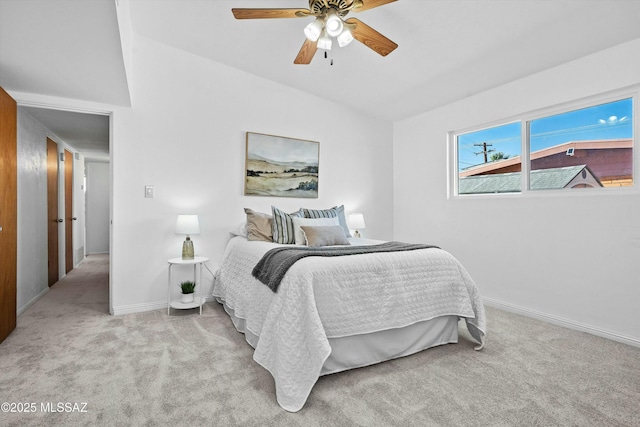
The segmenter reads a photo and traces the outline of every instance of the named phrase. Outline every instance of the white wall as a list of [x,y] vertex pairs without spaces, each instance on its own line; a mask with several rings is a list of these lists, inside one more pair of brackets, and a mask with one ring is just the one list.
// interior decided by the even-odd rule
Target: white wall
[[394,238],[398,240],[423,241],[441,246],[459,258],[475,279],[484,297],[492,303],[624,341],[640,344],[640,322],[635,321],[640,300],[640,222],[640,193],[585,197],[564,193],[568,197],[485,197],[447,200],[447,132],[485,124],[526,112],[640,83],[640,39],[632,41],[394,124]]
[[[272,204],[287,210],[294,210],[302,206],[324,208],[344,203],[348,212],[356,211],[365,213],[368,237],[390,239],[392,235],[392,125],[313,96],[138,36],[133,41],[132,108],[116,108],[113,117],[112,165],[113,169],[113,215],[111,259],[113,306],[115,314],[163,307],[166,303],[167,283],[167,259],[180,256],[183,237],[173,233],[178,213],[197,213],[200,217],[201,234],[193,237],[196,254],[211,257],[210,267],[214,270],[219,264],[231,228],[244,220],[244,206],[268,213]],[[248,197],[243,196],[245,149],[245,135],[249,131],[320,141],[319,199]],[[144,185],[154,185],[156,198],[144,198]],[[211,278],[207,277],[204,289],[210,292]]]
[[84,156],[78,152],[74,154],[73,194],[73,216],[77,218],[73,223],[73,237],[74,259],[74,267],[84,259],[85,255],[85,202],[84,179],[85,173]]
[[18,107],[18,146],[18,170],[17,185],[18,189],[17,260],[17,311],[19,315],[48,290],[47,225],[47,181],[46,148],[47,129],[22,109]]
[[86,206],[86,255],[110,253],[109,239],[110,229],[109,223],[110,219],[110,167],[109,163],[101,162],[85,162],[86,180],[86,196],[85,200]]

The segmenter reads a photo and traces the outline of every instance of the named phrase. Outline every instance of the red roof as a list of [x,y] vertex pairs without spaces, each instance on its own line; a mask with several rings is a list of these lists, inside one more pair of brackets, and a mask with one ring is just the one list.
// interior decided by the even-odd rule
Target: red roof
[[[531,153],[530,160],[540,159],[561,153],[566,153],[569,149],[573,148],[574,152],[578,150],[592,150],[615,149],[633,149],[633,139],[619,139],[617,140],[602,140],[572,141],[550,147],[537,151]],[[521,160],[520,155],[510,158],[486,163],[466,169],[460,172],[459,176],[463,177],[496,173],[496,170],[517,167],[518,171]]]

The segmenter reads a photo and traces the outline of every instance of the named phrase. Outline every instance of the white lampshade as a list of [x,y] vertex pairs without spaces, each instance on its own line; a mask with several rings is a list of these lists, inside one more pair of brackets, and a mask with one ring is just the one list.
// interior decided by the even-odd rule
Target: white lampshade
[[326,30],[323,30],[322,34],[318,40],[317,43],[317,47],[321,49],[327,50],[331,50],[332,45],[332,41],[330,37],[328,35]]
[[191,235],[200,233],[198,215],[178,215],[176,226],[176,234],[180,234]]
[[354,40],[353,36],[351,32],[348,28],[344,28],[342,32],[336,37],[339,46],[341,47],[345,47],[346,46]]
[[317,41],[322,33],[323,28],[323,24],[322,19],[318,18],[306,26],[304,30],[304,33],[308,40],[313,42]]
[[366,227],[363,214],[361,213],[354,213],[349,216],[349,222],[350,228],[357,229],[365,229]]
[[344,24],[342,20],[333,9],[328,12],[325,23],[325,27],[328,35],[333,37],[337,36],[342,32]]

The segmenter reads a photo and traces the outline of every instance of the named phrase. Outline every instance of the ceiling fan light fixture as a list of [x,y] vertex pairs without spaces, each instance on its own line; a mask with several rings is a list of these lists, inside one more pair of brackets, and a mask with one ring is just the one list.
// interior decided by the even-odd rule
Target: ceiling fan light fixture
[[317,47],[321,49],[327,50],[331,50],[332,45],[332,41],[330,37],[328,35],[326,29],[322,31],[322,34],[317,41]]
[[303,44],[294,60],[294,64],[309,64],[319,49],[325,50],[324,55],[326,59],[328,55],[327,50],[331,50],[335,38],[340,48],[350,44],[354,39],[361,43],[381,56],[386,56],[397,48],[397,44],[358,19],[345,17],[352,11],[359,12],[375,8],[396,2],[398,0],[308,0],[309,8],[232,8],[233,16],[238,19],[305,18],[312,18],[313,22],[306,21],[304,28],[305,39]]
[[349,29],[345,27],[341,33],[336,37],[339,46],[344,47],[351,43],[354,39],[353,35]]
[[318,40],[321,35],[323,30],[324,24],[321,18],[317,18],[317,19],[306,26],[304,30],[304,33],[308,40],[314,42]]
[[325,21],[325,28],[329,36],[334,37],[338,36],[343,31],[344,25],[342,20],[334,9],[331,9],[327,14]]

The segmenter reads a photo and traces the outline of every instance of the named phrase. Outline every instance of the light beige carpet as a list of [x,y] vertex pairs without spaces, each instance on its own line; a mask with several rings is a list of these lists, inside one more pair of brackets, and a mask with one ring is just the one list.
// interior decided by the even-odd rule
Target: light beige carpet
[[[640,426],[640,349],[487,307],[489,337],[485,350],[476,353],[462,322],[460,343],[431,349],[406,358],[320,378],[303,409],[295,414],[287,413],[276,404],[272,376],[252,360],[252,350],[217,303],[207,303],[201,317],[196,310],[179,312],[169,318],[164,310],[114,317],[107,314],[107,257],[92,255],[19,318],[17,329],[0,346],[0,402],[35,404],[35,413],[0,413],[0,426],[128,425],[299,426]],[[87,412],[63,412],[68,409]]]

